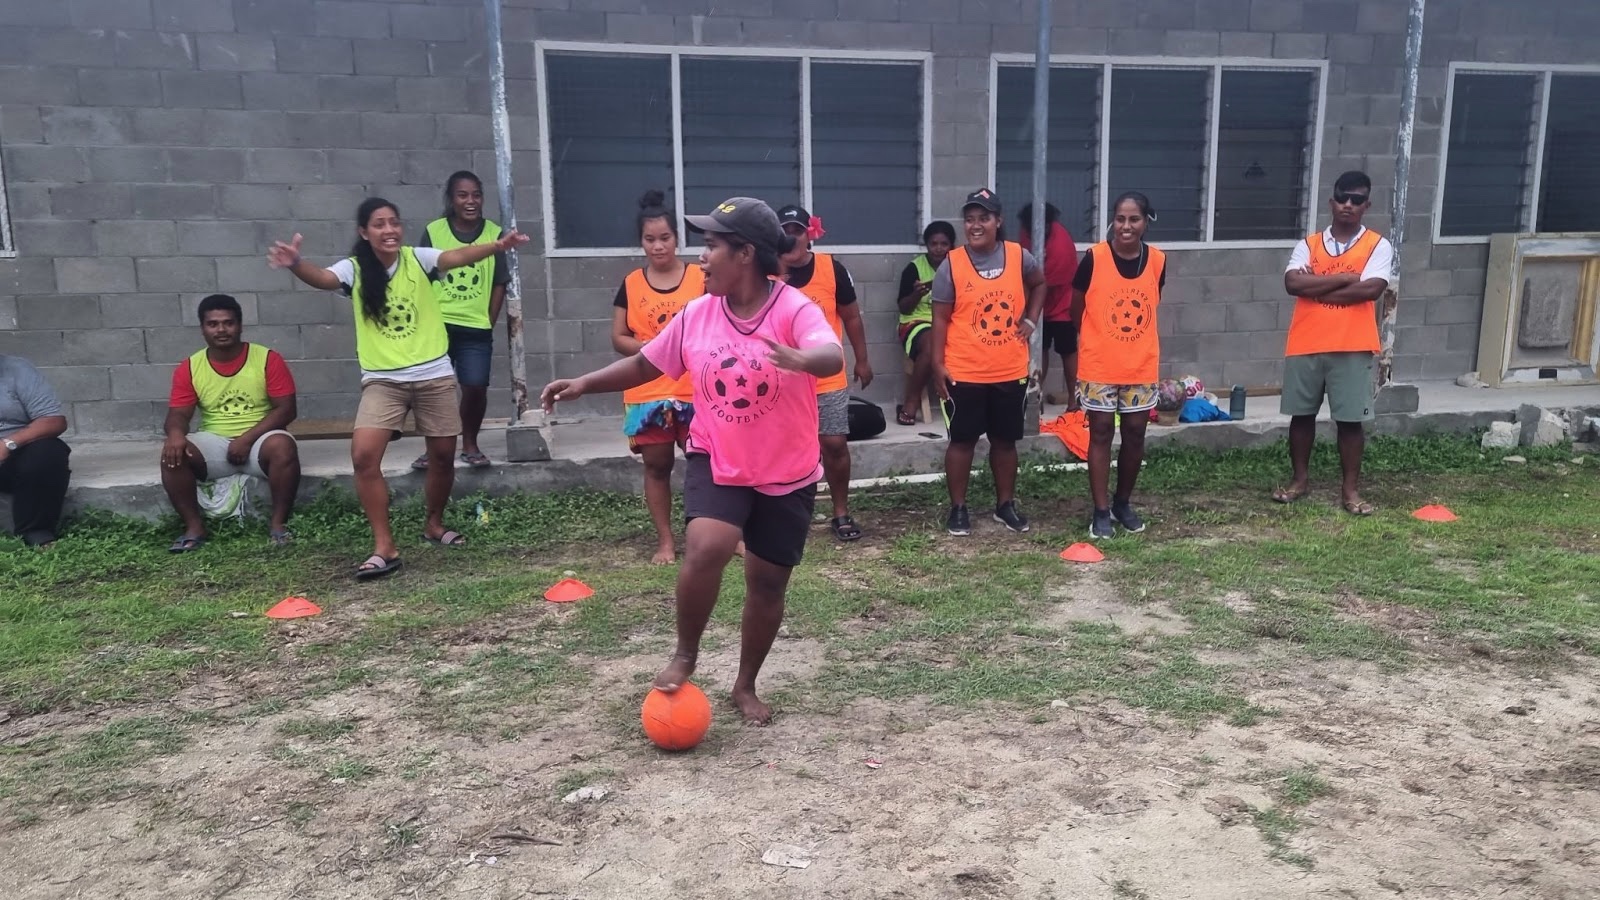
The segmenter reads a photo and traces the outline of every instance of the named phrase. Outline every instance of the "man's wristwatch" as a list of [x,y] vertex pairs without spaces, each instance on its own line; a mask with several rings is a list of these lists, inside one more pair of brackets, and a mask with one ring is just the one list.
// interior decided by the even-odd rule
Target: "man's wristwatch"
[[18,450],[19,446],[16,442],[6,437],[2,442],[7,451],[12,452]]

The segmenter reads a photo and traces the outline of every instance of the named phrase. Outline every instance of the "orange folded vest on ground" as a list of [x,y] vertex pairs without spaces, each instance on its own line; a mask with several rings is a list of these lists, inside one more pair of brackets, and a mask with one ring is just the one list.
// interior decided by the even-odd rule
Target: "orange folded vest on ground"
[[1086,460],[1089,443],[1088,429],[1086,415],[1082,410],[1071,412],[1064,412],[1055,419],[1047,422],[1042,422],[1040,428],[1041,433],[1053,434],[1061,439],[1069,451],[1082,460]]

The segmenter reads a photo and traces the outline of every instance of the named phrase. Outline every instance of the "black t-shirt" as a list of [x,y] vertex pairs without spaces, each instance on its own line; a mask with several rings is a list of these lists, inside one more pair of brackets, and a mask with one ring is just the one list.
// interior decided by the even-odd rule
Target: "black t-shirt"
[[[1137,258],[1131,260],[1125,259],[1113,252],[1111,255],[1120,275],[1127,279],[1134,279],[1139,277],[1148,261],[1148,253],[1143,253]],[[1072,286],[1075,290],[1087,292],[1090,285],[1093,272],[1093,249],[1085,251],[1074,276]],[[1166,272],[1164,268],[1158,286],[1164,288],[1166,280]]]
[[919,272],[915,263],[908,263],[900,277],[898,292],[895,296],[897,300],[911,295],[920,281]]
[[[837,257],[831,257],[836,285],[836,306],[846,306],[856,303],[858,299],[853,279],[848,271]],[[805,265],[789,269],[787,276],[787,284],[799,290],[811,281],[814,274],[816,257],[814,253]]]
[[[614,307],[626,310],[628,306],[628,298],[626,281],[619,287],[613,302]],[[686,265],[678,284],[667,290],[657,288],[649,282],[648,276],[644,281],[651,291],[658,294],[669,294],[675,292],[681,286],[683,278],[687,275],[690,266]]]
[[[510,284],[511,276],[504,252],[496,252],[493,257],[494,263],[494,269],[491,284],[496,285]],[[456,240],[464,244],[473,244],[481,237],[486,224],[485,220],[480,220],[477,229],[473,232],[461,232],[454,227],[454,223],[447,220],[447,224]],[[431,236],[427,229],[423,229],[419,242],[416,246],[431,247]]]

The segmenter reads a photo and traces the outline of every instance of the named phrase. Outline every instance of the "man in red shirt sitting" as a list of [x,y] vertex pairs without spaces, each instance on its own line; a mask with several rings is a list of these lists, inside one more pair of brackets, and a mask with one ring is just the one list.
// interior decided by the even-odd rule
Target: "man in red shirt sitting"
[[[1046,283],[1041,364],[1041,389],[1047,390],[1050,355],[1053,351],[1061,357],[1065,389],[1063,395],[1047,392],[1045,400],[1052,404],[1065,404],[1069,412],[1079,408],[1076,388],[1078,331],[1082,310],[1073,310],[1072,282],[1080,259],[1072,237],[1059,220],[1060,211],[1048,202],[1045,207],[1046,237],[1044,244],[1044,270]],[[1033,207],[1030,203],[1022,208],[1020,215],[1021,233],[1019,242],[1024,249],[1034,253],[1031,234]]]
[[[242,311],[234,297],[217,293],[201,300],[198,317],[207,347],[176,366],[165,424],[166,439],[161,456],[162,482],[171,503],[184,523],[184,531],[168,549],[175,554],[200,549],[207,533],[197,494],[197,483],[234,475],[250,475],[268,480],[271,498],[270,541],[283,546],[292,538],[286,527],[299,485],[300,465],[295,439],[284,429],[297,417],[294,379],[280,353],[242,341]],[[196,408],[201,412],[200,431],[188,432]]]

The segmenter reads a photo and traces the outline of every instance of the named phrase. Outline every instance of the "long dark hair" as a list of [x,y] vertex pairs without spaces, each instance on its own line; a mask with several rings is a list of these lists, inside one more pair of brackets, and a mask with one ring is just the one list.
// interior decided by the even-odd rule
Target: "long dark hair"
[[453,194],[457,183],[461,180],[470,180],[476,185],[479,191],[483,192],[483,184],[480,178],[470,171],[466,170],[459,170],[450,175],[445,184],[444,193],[444,209],[443,218],[449,220],[453,218],[454,209]]
[[674,238],[680,238],[675,214],[665,208],[665,196],[662,191],[653,189],[645,192],[638,201],[638,212],[637,217],[638,233],[641,240],[645,224],[649,221],[656,219],[664,219]]
[[394,210],[397,218],[400,214],[396,205],[380,197],[374,197],[364,200],[358,207],[355,218],[358,229],[358,236],[350,252],[360,272],[360,297],[363,313],[369,320],[379,324],[384,322],[387,303],[387,290],[389,279],[387,268],[378,257],[368,241],[360,236],[359,229],[365,228],[373,215],[384,207]]

